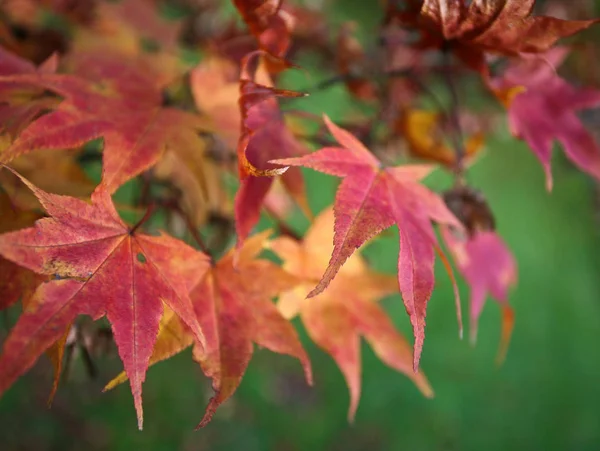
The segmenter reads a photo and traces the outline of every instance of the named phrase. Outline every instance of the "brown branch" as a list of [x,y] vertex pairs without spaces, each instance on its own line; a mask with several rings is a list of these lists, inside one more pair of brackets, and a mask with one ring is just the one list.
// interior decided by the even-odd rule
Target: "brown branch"
[[186,228],[202,252],[203,252],[212,258],[211,252],[198,231],[197,227],[193,223],[190,217],[181,207],[177,201],[173,200],[166,200],[158,203],[160,206],[166,209],[176,213],[183,219],[186,226]]
[[145,213],[143,217],[129,230],[129,234],[132,235],[136,232],[138,228],[144,224],[151,216],[156,208],[156,204],[150,204]]
[[[450,105],[448,117],[449,120],[453,129],[451,136],[456,157],[454,167],[457,185],[463,185],[464,181],[464,161],[466,154],[464,143],[464,139],[460,123],[459,112],[459,101],[457,89],[453,75],[449,70],[444,70],[442,72],[450,94]],[[451,60],[451,54],[448,50],[444,50],[444,57]]]
[[278,216],[273,209],[265,205],[264,207],[265,211],[269,216],[275,223],[279,231],[282,235],[287,236],[297,241],[302,241],[303,237],[299,233],[295,231]]

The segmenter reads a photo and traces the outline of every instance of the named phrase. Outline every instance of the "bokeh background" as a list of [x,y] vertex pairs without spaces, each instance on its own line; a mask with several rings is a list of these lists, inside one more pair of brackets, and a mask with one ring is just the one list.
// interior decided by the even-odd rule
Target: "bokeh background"
[[[600,449],[600,214],[597,185],[556,154],[554,164],[555,188],[547,194],[541,167],[526,146],[512,138],[501,120],[487,141],[485,153],[469,171],[469,182],[484,192],[495,214],[499,231],[515,255],[519,266],[519,282],[509,298],[516,312],[515,328],[507,359],[500,368],[494,362],[500,335],[500,311],[490,299],[481,317],[477,347],[458,339],[451,284],[438,261],[437,285],[428,310],[425,347],[421,367],[428,376],[437,395],[426,400],[405,377],[383,365],[363,342],[363,393],[354,425],[347,422],[348,392],[341,374],[330,357],[311,344],[298,324],[315,371],[315,388],[305,386],[299,364],[291,359],[258,349],[235,396],[218,411],[209,427],[193,432],[213,391],[187,351],[150,369],[144,388],[145,431],[138,432],[131,395],[127,384],[107,393],[100,393],[104,384],[120,371],[120,364],[114,352],[97,361],[99,375],[90,380],[80,359],[75,359],[67,381],[63,381],[51,410],[45,405],[51,382],[51,367],[44,357],[0,399],[0,450],[8,450],[285,450],[427,450],[462,451],[547,450],[594,451]],[[336,121],[345,117],[351,102],[343,87],[335,86],[292,106],[317,113],[326,112]],[[379,20],[378,11],[364,0],[340,1],[333,11],[334,21],[357,20],[363,40],[368,40]],[[363,251],[373,268],[392,274],[396,271],[397,234],[391,230]],[[309,199],[315,213],[332,202],[337,180],[307,171]],[[383,301],[398,327],[410,338],[410,325],[399,295]],[[306,74],[287,74],[283,80],[287,87],[300,88],[321,78],[318,65],[309,60],[300,62],[315,80],[307,81]],[[430,186],[440,190],[449,187],[450,177],[440,172],[428,179]],[[307,221],[298,215],[291,224],[301,231],[306,229]],[[461,283],[462,301],[468,298],[468,289]],[[486,99],[468,99],[478,105]]]

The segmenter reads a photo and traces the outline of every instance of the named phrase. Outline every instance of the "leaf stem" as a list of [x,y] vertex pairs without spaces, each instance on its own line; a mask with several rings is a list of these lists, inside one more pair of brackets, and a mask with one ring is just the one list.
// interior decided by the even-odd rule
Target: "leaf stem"
[[276,224],[279,231],[282,235],[287,236],[297,241],[302,241],[302,236],[297,232],[292,229],[277,215],[275,211],[267,206],[263,206],[266,212]]
[[180,206],[177,201],[166,201],[162,203],[161,202],[161,206],[178,214],[183,220],[185,224],[188,231],[202,252],[211,257],[212,258],[211,252],[198,231],[197,227],[193,223],[190,217]]
[[151,216],[156,208],[156,203],[155,205],[154,203],[149,205],[143,217],[130,229],[129,234],[132,235],[136,232],[138,228],[144,224]]

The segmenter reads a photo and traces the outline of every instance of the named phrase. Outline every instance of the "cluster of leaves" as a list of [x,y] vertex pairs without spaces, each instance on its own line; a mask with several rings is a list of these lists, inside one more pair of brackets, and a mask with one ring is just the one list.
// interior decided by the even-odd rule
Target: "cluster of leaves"
[[[129,380],[140,427],[143,421],[142,387],[148,367],[189,347],[216,391],[199,426],[209,422],[218,406],[236,391],[256,345],[299,359],[308,383],[312,383],[311,365],[290,320],[299,315],[311,339],[334,358],[350,389],[349,419],[355,415],[360,395],[360,336],[366,339],[383,362],[410,377],[426,397],[434,393],[418,367],[425,336],[426,309],[434,288],[434,259],[438,254],[455,286],[458,322],[462,334],[460,302],[452,265],[438,241],[436,225],[457,269],[470,287],[470,330],[474,341],[479,317],[488,293],[503,306],[502,356],[506,349],[514,317],[506,296],[516,279],[516,263],[494,228],[494,218],[484,196],[466,183],[466,170],[479,154],[497,112],[475,115],[458,106],[460,81],[474,80],[506,108],[512,134],[527,142],[542,164],[551,190],[550,160],[553,140],[561,141],[567,158],[588,174],[600,179],[600,149],[575,112],[600,104],[600,91],[572,85],[555,72],[569,51],[555,42],[593,25],[595,20],[570,21],[532,14],[534,0],[415,0],[387,1],[376,52],[365,52],[355,35],[356,25],[347,23],[332,38],[325,13],[276,0],[233,0],[246,27],[224,12],[221,1],[179,0],[165,13],[162,3],[149,0],[95,1],[82,8],[81,3],[52,0],[10,0],[0,12],[0,304],[4,310],[21,301],[22,313],[5,341],[0,359],[0,394],[46,353],[55,368],[54,394],[81,315],[107,318],[125,371],[107,385],[107,389]],[[344,83],[356,104],[376,113],[351,112],[343,126],[293,109],[305,94],[273,86],[305,51],[319,58],[333,77],[310,90],[313,96],[335,83]],[[355,250],[393,225],[399,228],[398,278],[372,271]],[[313,219],[307,200],[301,166],[342,178],[333,205]],[[415,334],[411,348],[377,301],[399,290]],[[454,175],[454,186],[441,195],[430,190],[421,181],[439,165]],[[291,210],[298,207],[313,223],[302,238],[285,223]],[[270,215],[280,234],[274,239],[269,231],[252,235],[262,213]],[[112,196],[125,186],[135,187],[133,199],[115,204]],[[450,100],[442,102],[432,87],[441,82]],[[101,160],[101,179],[95,184],[92,173]],[[233,199],[227,187],[240,179]],[[265,256],[266,249],[278,257],[281,265]]]

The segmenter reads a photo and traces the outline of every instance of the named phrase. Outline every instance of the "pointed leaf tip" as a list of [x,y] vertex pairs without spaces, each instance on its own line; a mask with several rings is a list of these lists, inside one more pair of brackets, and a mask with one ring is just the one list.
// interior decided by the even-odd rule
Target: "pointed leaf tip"
[[514,326],[515,317],[514,316],[514,310],[508,305],[504,305],[502,309],[502,320],[500,346],[499,344],[498,352],[496,358],[496,364],[498,367],[502,366],[506,358]]

